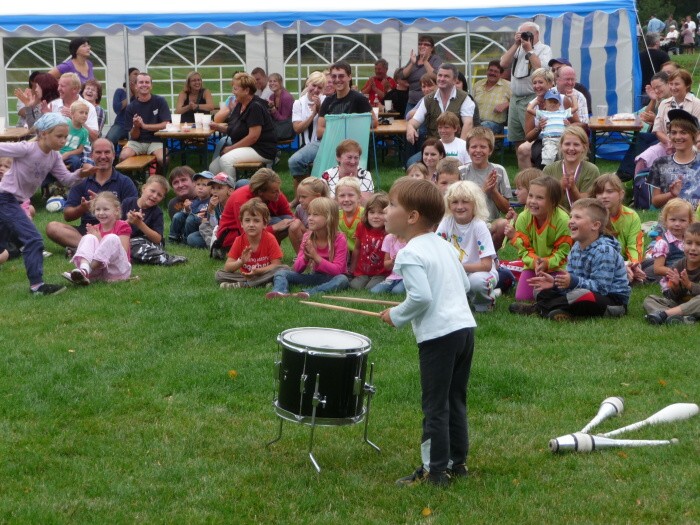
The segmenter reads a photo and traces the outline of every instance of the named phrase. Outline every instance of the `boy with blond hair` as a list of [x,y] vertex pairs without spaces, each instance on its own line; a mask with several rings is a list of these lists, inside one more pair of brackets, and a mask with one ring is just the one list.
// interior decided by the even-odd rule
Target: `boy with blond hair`
[[568,256],[567,271],[554,274],[540,272],[527,282],[535,289],[535,308],[541,316],[558,321],[568,320],[573,316],[605,316],[620,317],[626,313],[631,292],[627,276],[626,266],[621,254],[617,240],[603,233],[609,219],[608,211],[602,203],[590,197],[576,201],[572,206],[569,227],[574,244]]
[[70,109],[71,117],[69,127],[69,134],[65,145],[60,151],[63,160],[69,170],[74,171],[80,168],[83,163],[83,156],[86,149],[90,147],[89,133],[86,127],[84,127],[89,115],[89,108],[86,102],[82,100],[77,100],[71,104]]

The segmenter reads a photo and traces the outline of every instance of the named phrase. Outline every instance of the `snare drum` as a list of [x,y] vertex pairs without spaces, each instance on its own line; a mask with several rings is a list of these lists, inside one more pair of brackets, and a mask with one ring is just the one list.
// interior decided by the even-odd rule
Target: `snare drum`
[[356,333],[336,329],[308,327],[290,329],[279,334],[277,339],[281,352],[281,358],[277,363],[276,377],[279,389],[274,404],[277,415],[283,419],[308,424],[312,424],[313,399],[317,373],[319,376],[319,397],[326,402],[317,405],[315,425],[349,425],[361,422],[365,415],[364,394],[367,355],[371,349],[371,341],[366,337]]

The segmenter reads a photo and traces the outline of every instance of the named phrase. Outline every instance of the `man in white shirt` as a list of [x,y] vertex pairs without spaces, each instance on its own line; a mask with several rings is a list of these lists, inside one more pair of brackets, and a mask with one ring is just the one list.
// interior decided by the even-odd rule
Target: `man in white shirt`
[[264,69],[257,67],[250,73],[254,77],[257,89],[256,91],[256,95],[266,101],[268,101],[273,94],[268,84],[268,77]]
[[571,97],[577,103],[579,122],[582,124],[588,124],[589,120],[589,110],[585,96],[579,91],[574,88],[576,81],[576,73],[572,66],[565,65],[557,69],[556,73],[556,91],[561,95],[565,95]]
[[52,101],[49,105],[51,112],[60,113],[67,118],[71,118],[70,110],[71,104],[79,100],[85,102],[88,107],[88,118],[85,124],[86,129],[88,130],[90,142],[94,142],[99,137],[99,128],[97,116],[94,106],[90,103],[84,100],[80,95],[81,84],[78,76],[74,73],[65,73],[59,78],[58,85],[59,98]]

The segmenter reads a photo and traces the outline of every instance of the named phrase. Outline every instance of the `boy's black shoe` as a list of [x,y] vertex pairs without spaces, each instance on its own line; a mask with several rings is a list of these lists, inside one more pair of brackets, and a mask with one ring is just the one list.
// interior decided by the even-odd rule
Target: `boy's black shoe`
[[67,288],[64,286],[44,283],[38,289],[30,291],[35,295],[55,295],[64,292]]
[[571,321],[574,317],[569,313],[564,310],[560,309],[556,309],[551,311],[547,314],[547,318],[554,321],[561,322]]
[[535,303],[523,302],[514,302],[509,305],[509,311],[512,313],[522,315],[536,315],[538,312]]
[[665,323],[667,316],[663,315],[664,311],[658,311],[645,315],[645,319],[649,324],[656,325],[661,325]]
[[397,485],[408,486],[413,486],[426,483],[436,486],[441,486],[443,487],[449,485],[450,481],[449,475],[445,472],[432,473],[427,471],[420,465],[411,475],[400,478],[396,482]]
[[463,478],[468,477],[468,469],[465,464],[461,464],[457,465],[453,465],[452,468],[448,468],[447,471],[448,476],[452,479],[459,478]]

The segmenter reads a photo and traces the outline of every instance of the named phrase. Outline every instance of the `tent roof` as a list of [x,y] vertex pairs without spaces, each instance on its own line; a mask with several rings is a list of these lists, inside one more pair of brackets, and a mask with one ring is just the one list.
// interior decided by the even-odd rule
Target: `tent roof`
[[490,0],[481,6],[455,7],[454,0],[431,0],[429,8],[407,8],[407,0],[385,0],[378,9],[376,0],[353,0],[352,5],[340,10],[319,10],[319,1],[295,0],[293,11],[288,10],[290,3],[276,0],[260,5],[254,2],[232,2],[228,0],[210,0],[204,9],[189,0],[122,0],[116,4],[112,2],[94,2],[85,10],[80,3],[54,2],[42,8],[40,15],[27,3],[5,1],[0,8],[0,28],[12,32],[24,27],[42,31],[56,24],[69,31],[86,24],[105,29],[115,26],[125,26],[132,29],[151,24],[161,28],[179,24],[195,29],[205,24],[213,24],[219,27],[228,27],[238,22],[250,26],[259,26],[266,23],[274,23],[282,27],[289,27],[300,21],[316,26],[332,20],[345,26],[361,20],[379,24],[387,20],[396,20],[408,24],[421,20],[439,21],[451,18],[467,20],[483,17],[498,19],[505,17],[531,18],[537,15],[557,17],[565,13],[587,14],[596,11],[610,13],[620,9],[634,10],[634,0],[533,0],[530,4],[519,0]]

